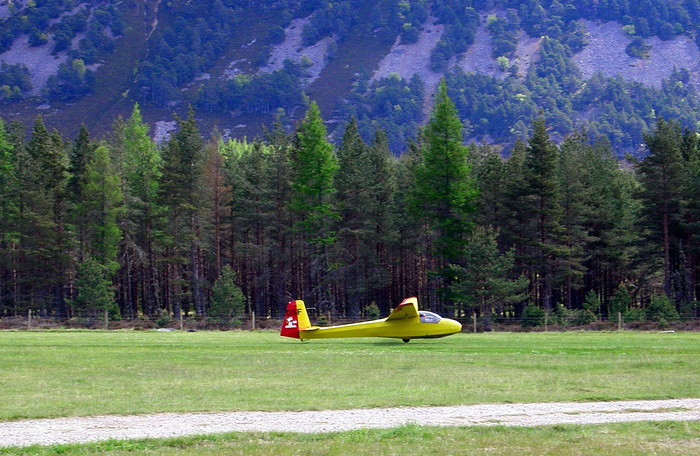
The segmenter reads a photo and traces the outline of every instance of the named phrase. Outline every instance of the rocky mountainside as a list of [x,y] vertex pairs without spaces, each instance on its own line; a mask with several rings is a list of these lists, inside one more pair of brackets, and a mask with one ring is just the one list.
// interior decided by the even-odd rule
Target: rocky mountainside
[[[473,38],[463,52],[453,52],[442,66],[436,64],[436,48],[444,47],[453,26],[425,2],[410,2],[412,10],[400,13],[410,26],[384,26],[392,16],[368,2],[357,2],[345,16],[337,12],[346,2],[290,2],[290,7],[252,5],[251,1],[203,2],[199,10],[187,2],[162,3],[158,0],[112,2],[105,0],[86,2],[10,0],[0,7],[3,20],[0,75],[22,73],[24,86],[16,85],[4,77],[0,115],[7,120],[19,119],[29,124],[40,112],[47,124],[72,137],[83,122],[98,135],[106,133],[118,115],[127,116],[137,101],[156,138],[163,140],[173,126],[174,113],[183,115],[190,104],[194,105],[200,127],[205,135],[214,128],[228,136],[257,136],[277,118],[290,128],[304,114],[306,99],[316,99],[331,130],[347,121],[350,114],[362,117],[360,106],[369,106],[374,101],[366,96],[393,76],[409,82],[416,74],[422,83],[419,111],[410,121],[417,125],[426,121],[439,79],[453,72],[481,74],[497,81],[525,84],[533,66],[540,62],[542,43],[550,34],[533,35],[527,28],[524,9],[516,10],[516,2],[462,2],[485,4],[491,8],[468,7],[474,14]],[[568,30],[582,30],[582,47],[568,46],[568,58],[575,66],[581,84],[569,94],[574,97],[595,74],[658,89],[679,70],[685,68],[687,84],[700,89],[700,54],[692,31],[663,37],[631,33],[629,15],[619,21],[580,17],[568,22]],[[494,22],[500,20],[512,26],[517,16],[518,28],[513,28],[514,47],[496,58]],[[600,108],[593,99],[587,108],[557,109],[578,123]],[[322,26],[321,13],[342,17],[341,25]],[[38,25],[18,29],[10,23],[19,15]],[[381,109],[372,109],[366,116],[381,128]],[[642,43],[643,55],[631,55],[628,46],[636,40]],[[472,138],[493,138],[493,133],[481,133],[474,123]],[[368,19],[380,14],[382,27],[367,24]],[[398,135],[401,140],[412,135],[409,130]],[[358,89],[358,84],[369,88],[368,93]],[[394,108],[404,102],[391,102]]]

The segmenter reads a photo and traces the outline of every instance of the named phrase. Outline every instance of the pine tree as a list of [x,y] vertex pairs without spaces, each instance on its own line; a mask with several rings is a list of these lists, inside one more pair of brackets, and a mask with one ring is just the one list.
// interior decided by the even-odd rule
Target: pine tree
[[196,127],[193,110],[190,108],[187,119],[176,118],[178,126],[177,132],[172,136],[163,150],[163,161],[162,174],[159,184],[159,203],[169,211],[167,232],[169,248],[165,258],[171,268],[168,275],[170,297],[166,301],[171,302],[173,312],[177,317],[182,310],[181,305],[185,298],[192,301],[196,315],[202,315],[204,311],[200,240],[201,216],[200,211],[202,166],[203,162],[203,148],[202,139]]
[[108,277],[115,273],[119,267],[116,259],[121,233],[117,223],[117,218],[123,197],[119,183],[119,178],[112,167],[108,148],[104,146],[99,146],[85,164],[80,191],[87,222],[85,243],[86,250],[108,273]]
[[584,251],[587,258],[584,264],[586,268],[586,276],[584,282],[600,296],[603,303],[607,304],[615,289],[628,278],[630,271],[630,253],[636,233],[633,225],[636,211],[636,206],[632,194],[637,185],[631,172],[621,169],[618,160],[614,155],[606,138],[596,140],[592,147],[585,147],[581,163],[582,179],[585,191],[583,195],[586,211],[584,218],[584,223],[587,239]]
[[209,314],[211,317],[223,319],[227,320],[242,315],[245,309],[245,298],[241,290],[236,284],[236,276],[228,264],[222,270],[221,274],[212,287],[212,293]]
[[566,137],[560,148],[558,168],[558,181],[561,215],[562,241],[565,245],[566,249],[559,261],[560,275],[564,281],[563,300],[567,308],[571,309],[574,298],[575,289],[581,286],[585,269],[583,263],[585,256],[584,250],[589,239],[584,222],[586,215],[590,214],[588,206],[590,195],[588,190],[584,185],[584,179],[582,175],[584,168],[582,163],[586,149],[590,147],[586,142],[588,138],[584,132],[577,132]]
[[659,118],[653,133],[645,135],[645,143],[650,153],[637,166],[639,181],[642,187],[640,194],[643,209],[642,220],[645,236],[651,248],[662,252],[663,286],[665,294],[671,299],[672,251],[677,244],[674,236],[677,232],[680,214],[680,190],[683,184],[683,165],[681,153],[682,134],[678,123]]
[[389,212],[391,208],[393,193],[393,177],[390,170],[388,145],[384,133],[378,131],[370,148],[366,145],[359,134],[353,118],[346,128],[342,144],[338,151],[339,170],[336,176],[337,199],[339,212],[337,254],[339,263],[343,265],[340,274],[340,287],[347,296],[341,301],[350,303],[346,310],[349,315],[358,316],[361,309],[378,299],[381,291],[390,281],[383,263],[386,259],[386,251],[389,235]]
[[76,296],[71,304],[74,311],[79,315],[88,315],[94,318],[99,317],[98,311],[107,311],[110,319],[116,319],[120,317],[119,309],[114,298],[114,293],[111,287],[111,281],[107,276],[109,273],[104,266],[94,259],[91,255],[87,254],[82,262],[77,265],[75,282]]
[[533,124],[533,134],[529,139],[524,163],[526,190],[526,206],[530,216],[529,226],[531,230],[528,234],[528,249],[527,258],[532,276],[535,280],[536,291],[546,312],[551,311],[552,299],[552,287],[556,272],[556,265],[562,254],[563,247],[560,243],[561,227],[560,223],[561,209],[559,202],[559,190],[557,176],[558,148],[549,138],[543,118],[537,118]]
[[345,129],[342,143],[337,152],[338,171],[335,177],[335,187],[337,191],[338,210],[340,217],[338,221],[338,241],[336,245],[338,261],[342,266],[340,272],[340,286],[345,295],[343,302],[347,301],[346,314],[353,317],[358,317],[362,305],[361,300],[366,299],[369,289],[367,278],[370,249],[366,211],[370,202],[367,188],[370,175],[368,149],[360,135],[354,117]]
[[12,270],[13,256],[12,251],[13,239],[12,232],[16,216],[16,195],[14,195],[14,144],[9,140],[4,121],[0,120],[0,295],[6,298],[0,298],[0,316],[9,313],[12,296]]
[[474,160],[473,172],[479,191],[479,196],[476,202],[475,220],[482,226],[490,226],[498,230],[506,223],[504,210],[507,174],[505,165],[499,153],[490,146],[481,144],[477,149]]
[[297,276],[304,285],[297,291],[305,295],[310,293],[316,296],[317,307],[322,311],[328,310],[331,302],[328,287],[329,274],[328,265],[328,257],[329,247],[335,242],[336,234],[331,228],[338,215],[333,205],[333,197],[335,190],[333,183],[338,167],[333,151],[333,146],[328,142],[326,129],[320,116],[320,110],[313,101],[306,113],[305,118],[297,130],[295,146],[292,151],[291,161],[292,167],[292,197],[290,206],[294,217],[294,227],[301,240],[301,258],[297,265],[300,272]]
[[133,302],[137,279],[131,273],[131,263],[136,263],[143,288],[143,312],[148,315],[156,315],[162,307],[159,289],[155,247],[154,246],[160,214],[158,203],[161,158],[159,149],[148,134],[149,126],[143,122],[139,106],[135,103],[131,115],[123,125],[122,132],[122,146],[124,150],[122,178],[126,204],[122,226],[124,243],[122,249],[125,261],[124,270],[127,280],[126,288],[131,291],[127,293],[129,302]]
[[497,313],[503,310],[503,306],[524,300],[528,283],[525,277],[521,276],[516,279],[511,279],[514,262],[514,252],[513,248],[504,253],[499,252],[497,242],[498,232],[490,228],[476,227],[472,233],[464,253],[463,263],[459,265],[453,264],[450,269],[457,279],[451,286],[451,291],[457,301],[465,302],[467,308],[478,309],[483,318],[485,331],[491,331],[491,317],[493,311]]
[[[44,124],[42,117],[38,116],[35,122],[34,129],[27,146],[24,180],[18,185],[30,187],[24,190],[21,236],[24,245],[25,261],[25,279],[29,290],[30,300],[44,309],[50,308],[56,316],[63,317],[68,316],[64,293],[64,287],[69,262],[68,249],[68,234],[65,223],[67,205],[68,159],[63,141],[57,132],[49,133]],[[31,271],[42,271],[35,277],[31,277]]]
[[424,132],[425,143],[422,160],[415,169],[414,180],[415,189],[414,206],[416,213],[425,218],[431,230],[435,231],[434,251],[441,264],[436,272],[445,280],[444,289],[449,289],[450,275],[445,267],[450,263],[460,263],[471,224],[469,216],[474,210],[474,201],[478,192],[471,176],[468,161],[468,149],[462,143],[462,125],[454,105],[447,95],[446,85],[443,79],[439,86],[431,119]]
[[89,132],[84,124],[81,124],[80,130],[69,155],[70,163],[69,169],[70,177],[68,184],[69,199],[72,204],[71,217],[71,221],[74,226],[74,230],[77,236],[78,246],[77,258],[80,263],[85,253],[85,243],[88,220],[84,209],[82,189],[84,181],[83,180],[86,164],[93,156],[96,146],[90,142]]

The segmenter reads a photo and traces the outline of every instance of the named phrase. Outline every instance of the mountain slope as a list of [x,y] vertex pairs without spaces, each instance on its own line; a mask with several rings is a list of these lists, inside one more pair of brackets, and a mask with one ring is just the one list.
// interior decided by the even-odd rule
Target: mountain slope
[[[231,136],[254,136],[278,117],[290,128],[304,115],[306,97],[317,101],[330,128],[343,125],[352,114],[360,119],[365,137],[376,127],[388,129],[396,152],[428,117],[435,89],[441,77],[474,85],[474,81],[459,75],[476,73],[488,78],[481,82],[504,94],[497,113],[474,114],[479,104],[468,96],[459,104],[469,137],[507,143],[524,130],[539,109],[562,136],[582,122],[596,121],[593,132],[617,135],[617,146],[629,149],[637,137],[627,129],[644,129],[664,104],[679,103],[679,109],[663,111],[689,125],[700,120],[695,94],[700,85],[700,53],[693,37],[696,25],[677,10],[691,12],[692,2],[649,0],[646,15],[635,3],[618,10],[581,5],[587,2],[539,2],[445,0],[429,6],[425,1],[289,2],[284,6],[272,1],[257,2],[209,0],[192,3],[180,0],[163,3],[158,0],[113,2],[109,0],[67,3],[55,0],[35,5],[21,2],[1,12],[2,28],[12,38],[0,58],[9,65],[27,65],[33,89],[5,98],[0,113],[4,119],[19,119],[29,124],[41,112],[47,124],[72,137],[82,121],[97,135],[105,134],[119,115],[126,116],[137,101],[157,138],[164,138],[176,112],[183,115],[189,104],[194,104],[202,133],[217,129]],[[398,84],[422,98],[420,109],[406,118],[406,101],[399,92],[386,99],[386,84]],[[646,104],[632,106],[620,98],[639,91]],[[23,13],[35,27],[23,30],[12,21]],[[671,95],[663,80],[683,85],[683,93]],[[60,37],[73,33],[69,46],[57,52]],[[631,43],[641,46],[641,55],[633,57],[628,51]],[[423,87],[407,88],[413,75],[419,76]],[[68,23],[78,13],[86,17],[84,25]],[[543,60],[542,39],[553,46]],[[469,87],[454,87],[453,97],[469,91]],[[618,94],[608,99],[605,95],[616,83]],[[632,121],[613,118],[623,111]],[[609,80],[619,75],[623,82]],[[606,86],[588,94],[593,87]]]

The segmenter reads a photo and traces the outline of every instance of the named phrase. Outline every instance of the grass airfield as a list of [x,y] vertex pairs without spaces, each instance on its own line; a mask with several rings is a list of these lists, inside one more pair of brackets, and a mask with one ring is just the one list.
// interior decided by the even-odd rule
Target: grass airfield
[[[0,332],[0,389],[2,397],[0,420],[83,415],[235,410],[303,410],[512,402],[582,401],[700,397],[700,333],[615,332],[519,333],[463,334],[435,340],[413,340],[408,344],[388,339],[317,340],[305,343],[279,337],[276,332],[39,331]],[[493,428],[427,428],[412,425],[391,430],[358,431],[308,436],[289,434],[239,434],[160,441],[120,442],[73,446],[0,449],[0,454],[106,453],[199,454],[563,454],[700,454],[700,422],[682,423],[644,423],[590,426],[557,426],[531,429]],[[650,446],[628,453],[623,451],[633,439]]]

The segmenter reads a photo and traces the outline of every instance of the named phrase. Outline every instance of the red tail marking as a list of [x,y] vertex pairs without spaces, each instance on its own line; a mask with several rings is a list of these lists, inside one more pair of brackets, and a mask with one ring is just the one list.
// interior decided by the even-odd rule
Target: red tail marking
[[299,327],[298,318],[299,311],[297,308],[296,301],[293,300],[288,303],[283,322],[282,327],[280,334],[281,336],[295,338],[300,339],[299,331]]

